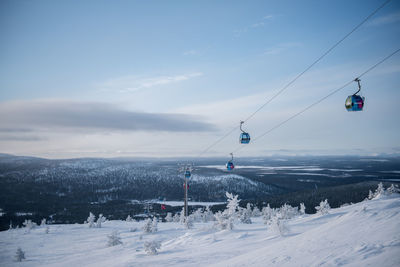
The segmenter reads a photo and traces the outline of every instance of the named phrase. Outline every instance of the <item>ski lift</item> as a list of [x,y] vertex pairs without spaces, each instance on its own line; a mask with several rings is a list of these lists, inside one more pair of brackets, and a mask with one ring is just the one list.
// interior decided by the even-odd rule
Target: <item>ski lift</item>
[[352,95],[347,97],[345,104],[347,111],[362,111],[364,104],[364,102],[365,98],[356,94],[361,91],[360,79],[358,78],[357,77],[354,81],[358,83],[358,91]]
[[247,132],[243,131],[242,126],[242,125],[244,122],[245,121],[241,121],[240,124],[240,129],[242,132],[240,135],[239,142],[242,144],[249,144],[250,140],[250,136]]
[[234,169],[234,165],[232,161],[233,161],[233,153],[230,153],[231,157],[232,157],[231,160],[226,163],[226,167],[228,171],[230,171]]

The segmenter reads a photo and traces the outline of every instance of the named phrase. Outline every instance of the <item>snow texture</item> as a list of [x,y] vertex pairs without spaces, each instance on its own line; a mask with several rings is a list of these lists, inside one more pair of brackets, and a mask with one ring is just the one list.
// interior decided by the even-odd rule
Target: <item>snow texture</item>
[[[121,266],[125,267],[142,266],[377,266],[381,267],[392,266],[400,266],[400,195],[396,193],[390,194],[386,192],[363,202],[329,210],[329,214],[299,215],[289,219],[281,219],[275,213],[272,217],[280,220],[288,230],[282,234],[275,228],[265,224],[263,217],[252,217],[252,224],[241,223],[237,219],[234,229],[229,231],[213,228],[214,222],[195,221],[191,230],[178,222],[158,223],[158,232],[145,234],[141,231],[130,232],[131,227],[142,229],[144,224],[149,222],[104,221],[101,228],[88,228],[88,224],[47,225],[51,230],[45,235],[44,228],[36,227],[27,232],[23,228],[0,232],[0,266]],[[113,230],[117,230],[122,244],[110,247],[106,245],[107,237]],[[20,246],[27,257],[21,262],[16,262],[16,252]],[[268,216],[278,211],[270,208],[263,211],[263,216]]]

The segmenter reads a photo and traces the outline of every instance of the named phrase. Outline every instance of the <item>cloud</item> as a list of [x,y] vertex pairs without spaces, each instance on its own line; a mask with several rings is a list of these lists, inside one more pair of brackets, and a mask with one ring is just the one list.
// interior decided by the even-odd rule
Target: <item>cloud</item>
[[200,53],[196,50],[192,49],[193,50],[190,50],[183,52],[183,55],[186,56],[196,55]]
[[267,20],[268,21],[269,21],[275,18],[275,16],[273,15],[267,15],[265,16],[259,21],[251,25],[251,27],[255,28],[260,27],[266,26],[265,25]]
[[125,76],[109,80],[99,85],[102,89],[108,91],[112,90],[113,91],[117,90],[121,92],[132,92],[157,86],[170,84],[172,83],[176,83],[188,80],[197,77],[204,75],[200,72],[195,72],[193,73],[171,76],[162,76],[147,78],[140,78],[136,76]]
[[7,136],[11,136],[11,133],[18,138],[17,134],[25,133],[31,131],[74,131],[90,132],[113,131],[157,131],[180,132],[196,132],[211,131],[215,130],[214,126],[208,123],[201,121],[197,116],[181,114],[171,114],[153,113],[135,112],[122,109],[115,105],[107,103],[89,102],[81,102],[58,100],[39,100],[35,101],[26,101],[4,102],[0,104],[0,114],[6,115],[0,117],[0,132],[7,134]]
[[382,25],[394,23],[400,21],[400,12],[396,12],[383,16],[381,16],[373,20],[368,24],[371,26],[380,26]]
[[277,45],[273,47],[271,47],[265,50],[263,54],[266,55],[274,55],[279,54],[284,51],[290,48],[297,47],[301,46],[301,43],[295,42],[292,42],[288,43],[284,43]]

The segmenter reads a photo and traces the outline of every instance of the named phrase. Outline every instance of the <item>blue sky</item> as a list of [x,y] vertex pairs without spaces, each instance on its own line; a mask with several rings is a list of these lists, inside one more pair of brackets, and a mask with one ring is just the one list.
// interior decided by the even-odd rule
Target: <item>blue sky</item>
[[[385,1],[0,1],[0,152],[48,157],[123,156],[195,156],[249,115]],[[362,79],[363,95],[367,98],[364,112],[348,113],[344,107],[345,98],[354,92],[355,84],[339,92],[311,110],[242,150],[238,156],[259,156],[275,154],[363,154],[398,153],[400,149],[398,108],[399,90],[400,55],[396,55]],[[282,94],[246,123],[245,127],[254,138],[296,112],[344,84],[400,46],[400,3],[393,0]],[[207,156],[225,156],[238,147],[238,131],[208,151]]]

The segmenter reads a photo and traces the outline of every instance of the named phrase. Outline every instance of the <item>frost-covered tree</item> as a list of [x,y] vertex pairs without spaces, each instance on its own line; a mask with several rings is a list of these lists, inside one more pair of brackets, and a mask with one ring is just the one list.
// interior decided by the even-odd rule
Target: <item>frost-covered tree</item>
[[277,217],[274,217],[272,220],[271,224],[277,233],[278,233],[282,236],[286,235],[289,231],[289,229],[286,223],[286,221]]
[[285,203],[279,210],[279,217],[282,219],[290,219],[295,217],[299,214],[298,209],[297,207],[292,207],[292,206]]
[[117,230],[114,230],[111,234],[106,237],[108,237],[108,241],[107,244],[109,247],[118,245],[122,244],[122,242]]
[[160,249],[161,245],[161,242],[159,241],[154,240],[152,241],[145,241],[144,244],[144,248],[147,254],[151,255],[155,255],[158,254],[158,251],[156,250]]
[[40,226],[43,227],[47,225],[46,220],[44,217],[41,221],[41,222]]
[[271,220],[274,215],[274,213],[275,213],[273,209],[271,209],[269,202],[265,208],[264,206],[262,210],[263,220],[266,225],[270,220]]
[[191,216],[187,216],[185,219],[185,221],[184,224],[186,229],[192,229],[193,227],[194,216],[190,215]]
[[258,217],[262,215],[261,211],[260,210],[256,205],[253,209],[252,216],[254,217]]
[[394,186],[392,183],[390,187],[386,189],[387,194],[399,193],[398,192],[400,191],[399,188],[395,187],[398,185]]
[[369,189],[368,199],[370,200],[374,198],[374,195],[372,191],[370,190]]
[[29,230],[36,228],[37,224],[33,222],[30,220],[25,220],[23,223],[24,227]]
[[193,214],[193,220],[196,222],[201,222],[203,218],[203,210],[202,208],[198,208]]
[[86,221],[90,229],[91,228],[95,226],[95,220],[96,218],[94,214],[90,212],[89,215],[89,216]]
[[222,230],[232,230],[233,228],[233,223],[234,219],[226,213],[219,211],[214,215],[216,219],[216,226],[218,227]]
[[19,246],[14,257],[17,262],[20,262],[25,259],[25,253]]
[[185,215],[184,208],[183,206],[181,213],[180,214],[180,218],[179,222],[183,224],[185,221]]
[[378,185],[378,187],[375,192],[374,195],[374,197],[381,196],[379,195],[384,195],[385,193],[385,189],[382,182],[381,181]]
[[236,217],[239,205],[240,200],[238,200],[238,195],[234,195],[231,193],[226,192],[227,202],[228,200],[227,209],[225,210],[228,215],[232,217]]
[[102,222],[103,224],[106,220],[106,218],[101,214],[99,214],[99,216],[96,222],[96,226],[97,228],[101,228],[102,226]]
[[173,217],[173,222],[177,223],[180,222],[180,215],[177,213],[175,213]]
[[151,232],[154,233],[158,231],[158,219],[155,217],[154,216],[152,221],[151,228]]
[[173,220],[172,213],[170,212],[168,212],[166,218],[165,216],[165,221],[168,222],[172,222]]
[[209,206],[207,206],[206,209],[203,214],[203,222],[214,221],[215,219],[213,212],[211,211]]
[[324,199],[326,200],[320,202],[320,205],[315,207],[315,208],[317,212],[317,214],[321,214],[323,215],[329,213],[330,207],[330,206],[327,199]]
[[131,216],[129,214],[126,219],[127,222],[132,222],[133,220]]
[[246,209],[241,209],[240,216],[240,220],[241,222],[246,224],[250,224],[252,223],[251,219],[252,213],[252,211],[250,203],[247,203],[247,205]]
[[300,203],[300,210],[299,211],[301,215],[304,215],[305,213],[306,208],[304,203]]
[[145,220],[145,224],[143,225],[142,229],[144,233],[150,233],[152,230],[152,220],[149,218]]

